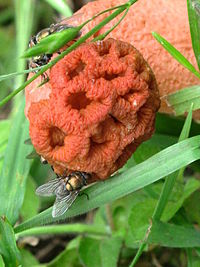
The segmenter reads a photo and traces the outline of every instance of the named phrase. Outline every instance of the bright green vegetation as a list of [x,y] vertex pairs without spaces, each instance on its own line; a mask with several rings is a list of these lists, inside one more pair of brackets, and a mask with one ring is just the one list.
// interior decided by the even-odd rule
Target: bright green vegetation
[[[0,261],[0,266],[40,266],[51,267],[55,266],[78,267],[84,266],[91,267],[113,267],[136,266],[136,262],[143,263],[159,262],[161,255],[166,252],[170,255],[166,266],[178,267],[183,266],[196,267],[200,266],[200,175],[200,125],[192,121],[192,111],[200,108],[200,100],[199,85],[183,90],[168,96],[167,100],[178,116],[188,112],[187,117],[172,117],[167,115],[157,114],[155,134],[151,139],[141,145],[123,168],[111,178],[103,182],[99,182],[84,190],[89,195],[89,200],[83,195],[78,198],[68,212],[58,219],[51,217],[51,209],[54,199],[39,198],[35,194],[35,190],[38,185],[43,183],[53,174],[49,166],[42,166],[38,159],[32,160],[24,159],[34,149],[23,142],[28,139],[28,124],[24,115],[24,98],[22,94],[14,98],[13,105],[9,117],[0,121]],[[24,75],[4,75],[13,72],[22,73],[26,65],[25,59],[18,58],[23,54],[28,42],[31,32],[35,31],[39,22],[46,28],[51,22],[55,10],[69,15],[71,11],[64,1],[52,1],[48,0],[39,2],[22,0],[15,0],[15,10],[10,1],[0,1],[0,62],[0,69],[4,77],[0,76],[1,84],[0,96],[2,105],[6,104],[5,98],[10,92],[10,88],[20,91],[24,89]],[[32,236],[39,238],[52,235],[59,240],[60,235],[68,235],[68,240],[65,244],[65,248],[47,263],[41,264],[22,240],[27,237]],[[200,6],[199,1],[188,0],[188,9],[193,47],[198,65],[200,65],[200,31],[199,26]],[[57,58],[54,63],[74,49],[102,27],[109,21],[121,13],[125,16],[131,6],[135,1],[128,1],[127,4],[114,8],[112,14]],[[190,62],[166,40],[156,32],[152,34],[172,56],[199,78],[200,74]],[[44,43],[46,49],[59,45],[52,38],[49,43]],[[35,76],[39,75],[53,65],[51,63],[41,69]],[[14,44],[14,24],[17,32],[16,44]],[[12,92],[11,98],[16,94]],[[17,51],[13,48],[17,45]],[[49,12],[42,12],[48,9]]]

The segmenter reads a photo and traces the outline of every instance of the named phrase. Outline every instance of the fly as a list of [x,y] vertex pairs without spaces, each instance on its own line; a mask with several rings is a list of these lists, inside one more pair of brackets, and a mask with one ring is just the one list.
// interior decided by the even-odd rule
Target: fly
[[67,175],[59,176],[55,179],[51,180],[45,184],[42,185],[36,189],[36,194],[43,196],[51,196],[55,195],[57,197],[53,206],[52,217],[57,217],[62,215],[68,210],[75,200],[79,194],[79,193],[83,186],[86,186],[88,180],[91,176],[89,173],[77,171],[75,171]]
[[[76,18],[78,15],[75,16],[73,16],[70,18],[63,20],[56,24],[51,24],[49,28],[44,29],[39,32],[34,36],[30,39],[29,44],[29,48],[31,48],[40,43],[41,41],[42,40],[52,34],[60,32],[67,29],[74,28],[74,27],[69,24],[72,22],[72,24],[76,24]],[[35,68],[40,67],[47,64],[51,59],[53,55],[53,54],[50,53],[50,54],[45,53],[40,55],[32,57],[30,61],[29,62],[29,68]],[[79,35],[78,33],[76,37],[78,37],[80,36],[80,32]]]

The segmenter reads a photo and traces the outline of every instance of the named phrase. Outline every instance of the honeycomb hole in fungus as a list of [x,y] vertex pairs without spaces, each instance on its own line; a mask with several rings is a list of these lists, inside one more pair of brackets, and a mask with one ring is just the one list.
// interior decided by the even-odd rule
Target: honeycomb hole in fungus
[[50,145],[53,149],[56,147],[60,147],[64,146],[64,140],[65,136],[66,136],[64,132],[57,127],[53,126],[49,129],[49,133]]
[[86,93],[84,92],[78,92],[73,94],[72,93],[69,97],[68,95],[67,101],[67,105],[71,105],[72,108],[75,109],[79,110],[87,108],[87,107],[91,102],[91,100],[86,97]]
[[84,62],[80,61],[78,64],[78,66],[73,70],[69,72],[71,73],[68,74],[70,77],[72,79],[77,76],[80,74],[78,73],[81,73],[84,69],[86,65]]

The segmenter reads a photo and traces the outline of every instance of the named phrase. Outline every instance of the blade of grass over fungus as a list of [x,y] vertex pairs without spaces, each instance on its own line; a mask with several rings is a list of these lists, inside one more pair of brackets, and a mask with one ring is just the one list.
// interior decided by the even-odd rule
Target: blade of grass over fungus
[[[116,7],[111,8],[112,10],[116,9],[113,13],[104,19],[91,30],[83,36],[81,37],[74,43],[53,60],[49,63],[46,65],[32,77],[14,91],[6,97],[1,101],[0,102],[0,107],[4,105],[16,95],[20,92],[28,85],[47,70],[48,69],[52,67],[54,65],[66,55],[72,51],[87,40],[90,37],[97,32],[104,26],[120,14],[126,9],[138,1],[139,0],[130,0],[125,4],[123,5],[116,8]],[[97,15],[90,19],[82,25],[84,25],[93,19],[98,15],[97,13]],[[105,13],[105,11],[102,11],[101,14]]]
[[71,233],[71,234],[80,233],[78,234],[85,233],[95,235],[105,236],[109,236],[110,234],[108,230],[107,230],[103,227],[99,227],[99,225],[97,229],[96,225],[89,225],[77,223],[78,224],[66,224],[60,225],[46,226],[36,227],[23,231],[18,234],[16,234],[16,239],[26,236],[32,236],[48,234],[48,235],[52,234],[56,234]]
[[167,96],[167,98],[166,98],[169,105],[169,106],[173,107],[174,110],[177,116],[180,115],[184,114],[184,113],[189,111],[192,102],[193,104],[193,110],[196,110],[200,108],[200,86],[198,85],[187,88],[185,88]]
[[12,227],[8,221],[6,217],[2,216],[1,218],[0,216],[0,255],[2,255],[4,262],[6,267],[10,267],[19,266],[20,260],[20,253],[16,245],[16,242],[14,232]]
[[56,218],[52,218],[51,211],[52,213],[52,207],[46,210],[29,220],[28,220],[15,228],[16,233],[32,227],[53,222],[82,214],[88,212],[88,211],[127,195],[152,183],[164,177],[197,160],[200,159],[200,136],[196,136],[171,146],[165,149],[143,162],[129,169],[123,173],[118,174],[104,182],[100,182],[82,191],[88,194],[89,200],[83,195],[78,197],[72,207],[63,216]]
[[45,0],[45,1],[61,14],[66,17],[72,16],[73,13],[71,9],[67,4],[66,1],[62,0],[56,0],[58,1],[52,0]]
[[[16,68],[17,72],[22,72],[25,68],[26,64],[26,60],[21,58],[20,57],[23,52],[24,52],[28,45],[28,42],[30,37],[34,19],[35,0],[30,1],[24,0],[16,0],[14,1],[15,5],[15,12],[16,32],[16,48],[17,46],[16,52],[17,50],[16,55],[18,59],[17,62]],[[21,75],[16,78],[15,83],[15,87],[14,89],[19,86],[23,83],[25,79],[25,75]],[[21,101],[21,97],[20,97],[16,99],[14,103],[16,102],[16,107]]]
[[[158,221],[160,220],[164,210],[166,206],[173,188],[176,181],[176,179],[179,175],[179,173],[182,173],[182,170],[173,173],[166,177],[159,200],[152,216],[153,220]],[[180,142],[188,138],[190,129],[191,128],[192,118],[192,111],[193,105],[191,105],[190,110],[186,119],[181,133],[178,142]],[[151,225],[149,225],[149,227],[144,235],[146,237],[140,246],[132,262],[131,261],[130,267],[132,267],[136,264],[143,252],[147,244],[146,238],[147,239],[149,234],[151,231]]]
[[31,69],[20,71],[22,72],[16,72],[3,75],[0,75],[0,82],[6,80],[6,79],[10,79],[14,77],[19,75],[23,75],[31,72],[35,72],[34,71],[42,69],[42,67],[38,67],[36,68]]
[[177,61],[191,72],[197,77],[200,79],[200,74],[190,62],[179,52],[176,48],[160,35],[158,33],[154,32],[152,32],[152,34],[157,41],[173,56]]
[[120,20],[111,28],[109,30],[104,33],[100,35],[99,35],[92,40],[92,42],[94,42],[100,40],[104,40],[106,37],[107,36],[117,27],[126,16],[129,10],[129,8],[127,8]]
[[23,101],[11,122],[12,127],[11,128],[8,140],[8,144],[6,149],[2,167],[0,174],[0,204],[0,215],[5,215],[12,224],[14,224],[18,218],[20,209],[22,205],[25,191],[26,180],[30,169],[31,161],[25,159],[26,155],[31,152],[31,146],[24,145],[24,140],[28,139],[28,123],[24,115],[24,111],[25,101]]
[[199,0],[187,0],[188,15],[189,19],[190,28],[192,43],[193,48],[197,62],[199,68],[200,70],[200,26],[200,4]]

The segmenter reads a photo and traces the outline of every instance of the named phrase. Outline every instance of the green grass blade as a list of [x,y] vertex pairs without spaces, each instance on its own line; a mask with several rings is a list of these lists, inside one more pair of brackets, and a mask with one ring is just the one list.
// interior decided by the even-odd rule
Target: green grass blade
[[2,164],[4,156],[5,150],[7,145],[9,132],[10,130],[10,120],[1,120],[0,123],[0,172],[1,170]]
[[0,256],[0,267],[5,267],[5,264],[1,255]]
[[[165,183],[162,190],[158,204],[153,215],[153,219],[156,220],[160,220],[161,217],[165,207],[166,207],[169,197],[172,191],[174,185],[176,181],[177,175],[178,177],[178,172],[175,172],[168,177],[166,178]],[[186,119],[178,142],[180,142],[188,138],[190,129],[191,128],[192,118],[192,105]]]
[[192,252],[192,248],[188,248],[186,249],[187,257],[187,261],[188,259],[187,266],[189,267],[193,267],[193,259]]
[[189,111],[191,105],[193,102],[193,110],[195,110],[200,109],[200,86],[198,85],[187,88],[185,88],[179,91],[172,94],[168,95],[166,99],[167,99],[168,104],[173,108],[177,116],[180,115],[184,114],[184,113]]
[[61,14],[66,17],[72,16],[73,13],[71,9],[66,3],[66,1],[62,0],[47,0],[45,1]]
[[97,229],[96,225],[89,225],[77,223],[75,224],[66,224],[60,225],[46,226],[36,227],[23,231],[18,234],[16,234],[16,239],[26,236],[34,236],[48,234],[46,235],[55,234],[61,234],[66,233],[75,234],[79,233],[80,234],[91,234],[103,236],[107,236],[110,235],[109,231],[108,231],[103,227],[98,226],[98,228]]
[[191,225],[191,227],[186,226],[176,225],[161,222],[153,221],[153,225],[150,231],[150,233],[148,239],[147,238],[147,243],[151,244],[155,244],[166,247],[183,248],[200,247],[200,231],[195,230]]
[[20,260],[20,254],[18,249],[16,245],[15,237],[14,232],[12,227],[6,218],[7,217],[2,216],[1,218],[0,216],[0,255],[2,255],[6,267],[12,267],[19,266]]
[[[15,5],[15,11],[16,33],[16,57],[18,58],[16,68],[17,72],[21,72],[25,69],[26,65],[26,60],[19,57],[22,55],[22,54],[26,49],[28,45],[28,42],[30,38],[32,27],[34,22],[34,18],[35,0],[16,0],[14,1]],[[25,75],[21,75],[16,78],[15,82],[15,86],[13,89],[17,88],[19,86],[23,83],[25,79]],[[14,103],[17,105],[21,102],[22,95],[20,97],[16,99]]]
[[2,169],[0,175],[0,204],[0,215],[5,215],[13,225],[18,218],[20,208],[23,202],[24,194],[25,190],[26,180],[30,167],[31,161],[25,159],[26,155],[32,150],[31,146],[24,145],[24,141],[28,138],[28,123],[24,115],[24,100],[15,116],[11,122],[12,126],[9,137],[7,146],[4,157]]
[[14,77],[19,75],[23,75],[37,70],[39,70],[43,67],[36,67],[38,68],[27,69],[29,70],[24,70],[20,72],[16,72],[3,75],[0,75],[0,82],[4,80],[13,78]]
[[180,52],[172,45],[165,39],[162,36],[155,32],[152,32],[152,34],[157,41],[173,56],[177,61],[191,72],[197,77],[200,79],[200,74],[195,68]]
[[200,70],[200,4],[199,0],[187,0],[188,15],[189,19],[190,28],[192,43],[193,48],[197,62],[199,68]]
[[79,215],[87,212],[106,203],[110,202],[131,193],[164,177],[200,158],[200,136],[196,136],[167,148],[158,153],[142,163],[135,166],[120,174],[116,175],[110,179],[109,179],[104,182],[100,182],[91,187],[90,187],[83,191],[89,195],[89,202],[84,195],[78,197],[70,209],[61,217],[53,219],[51,214],[52,208],[48,209],[29,220],[16,227],[16,232],[19,232],[25,229],[28,229],[35,226],[47,223],[51,223],[63,219]]
[[[160,220],[164,210],[166,206],[173,188],[176,181],[176,179],[179,174],[180,173],[176,171],[167,177],[166,178],[160,197],[156,207],[152,216],[153,220],[158,221]],[[179,142],[183,141],[184,139],[188,138],[190,129],[191,128],[192,118],[192,107],[194,106],[191,106],[190,111],[185,121],[181,134],[179,138]],[[130,266],[131,267],[135,266],[146,246],[146,240],[144,240],[140,246]],[[148,235],[148,229],[145,235]]]

